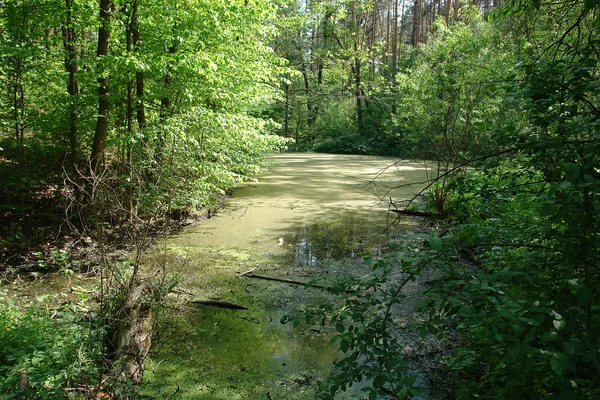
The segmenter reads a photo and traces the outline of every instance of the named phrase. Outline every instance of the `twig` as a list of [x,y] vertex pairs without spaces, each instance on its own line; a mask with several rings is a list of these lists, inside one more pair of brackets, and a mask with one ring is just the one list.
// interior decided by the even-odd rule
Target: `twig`
[[250,270],[244,272],[238,275],[238,277],[242,277],[248,275],[248,274],[252,274],[254,272],[258,269],[258,266],[256,266],[256,267]]

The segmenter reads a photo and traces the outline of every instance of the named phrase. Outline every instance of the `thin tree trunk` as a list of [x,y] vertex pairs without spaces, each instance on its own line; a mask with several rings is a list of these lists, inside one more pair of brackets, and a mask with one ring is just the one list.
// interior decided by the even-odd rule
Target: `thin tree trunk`
[[[145,135],[143,133],[147,123],[146,121],[144,97],[145,88],[144,75],[143,71],[136,71],[136,97],[137,99],[136,112],[138,128],[144,139],[146,142]],[[138,0],[134,0],[132,14],[132,36],[133,46],[135,54],[139,54],[140,50],[139,15],[138,17]]]
[[289,137],[289,119],[290,115],[289,111],[290,105],[290,88],[291,86],[289,82],[290,81],[286,81],[285,86],[285,108],[284,129],[284,137]]
[[311,99],[310,88],[310,83],[307,68],[308,68],[306,64],[302,63],[301,67],[301,71],[303,78],[304,85],[306,98],[307,114],[307,124],[309,128],[313,126],[315,121],[314,116],[313,104]]
[[445,14],[444,14],[446,26],[449,26],[450,13],[452,2],[452,0],[445,0]]
[[357,127],[360,133],[363,129],[363,115],[362,94],[363,96],[361,77],[361,63],[359,58],[355,58],[354,66],[353,70],[355,77],[355,86],[356,84],[355,91],[356,102],[357,122]]
[[[390,32],[391,26],[390,19],[391,11],[390,0],[388,0],[387,3],[386,25],[386,32],[385,47],[384,45],[382,60],[383,64],[387,64],[387,55],[389,52],[390,36]],[[396,2],[399,0],[394,0],[392,1]]]
[[[161,125],[161,129],[158,137],[158,141],[155,152],[154,158],[158,166],[162,165],[163,150],[166,140],[166,138],[164,126],[168,117],[172,114],[172,102],[169,93],[171,85],[171,75],[170,70],[172,66],[170,60],[167,66],[167,70],[164,77],[164,92],[161,100],[159,116],[159,120]],[[174,55],[177,51],[177,47],[174,42],[167,50],[169,55]],[[173,29],[175,32],[175,25]]]
[[91,171],[97,174],[104,162],[105,154],[106,141],[108,130],[108,114],[110,110],[109,83],[108,78],[102,70],[102,60],[108,53],[110,37],[110,21],[113,5],[111,0],[100,0],[100,24],[98,34],[98,40],[97,53],[99,68],[97,80],[98,86],[98,115],[93,142],[91,157]]
[[19,56],[15,56],[14,63],[15,67],[13,89],[13,115],[15,139],[17,140],[19,153],[19,165],[24,166],[24,130],[23,126],[24,120],[24,91],[22,83],[23,71],[23,59]]
[[[357,117],[357,128],[360,133],[363,129],[363,110],[362,101],[361,62],[359,58],[355,55],[354,62],[351,68],[354,76],[355,86],[356,115]],[[355,54],[358,53],[359,44],[358,43],[359,38],[358,37],[359,28],[356,11],[356,2],[353,0],[351,7],[351,15],[353,23],[353,29],[356,34],[353,47]]]
[[393,25],[392,52],[392,114],[395,115],[397,111],[396,107],[397,79],[397,67],[398,45],[398,0],[394,0]]
[[79,90],[78,83],[76,77],[79,68],[77,60],[77,50],[75,44],[75,32],[73,26],[73,0],[65,0],[66,12],[65,22],[62,27],[63,41],[65,52],[65,68],[69,76],[67,88],[70,97],[69,106],[69,134],[71,163],[76,164],[78,157],[77,128],[78,112],[78,100],[77,98]]

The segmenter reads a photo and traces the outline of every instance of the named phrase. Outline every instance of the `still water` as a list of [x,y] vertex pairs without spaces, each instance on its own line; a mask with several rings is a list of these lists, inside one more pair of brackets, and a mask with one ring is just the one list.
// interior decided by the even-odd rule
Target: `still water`
[[[405,184],[426,180],[426,169],[419,163],[396,163],[397,159],[369,156],[286,153],[272,156],[273,167],[239,189],[219,214],[168,238],[162,246],[170,271],[180,273],[182,296],[230,301],[249,307],[242,311],[204,307],[166,310],[158,318],[160,326],[146,374],[145,394],[152,398],[205,399],[314,399],[319,382],[326,376],[332,362],[339,355],[329,343],[330,333],[319,326],[292,327],[281,323],[281,319],[315,303],[326,294],[319,289],[242,277],[240,273],[256,268],[256,274],[305,282],[320,276],[331,276],[357,267],[364,254],[377,254],[389,239],[387,201],[390,197],[395,201],[411,197],[422,186]],[[408,220],[400,222],[400,229],[408,229],[414,222]],[[350,393],[339,398],[360,398]]]

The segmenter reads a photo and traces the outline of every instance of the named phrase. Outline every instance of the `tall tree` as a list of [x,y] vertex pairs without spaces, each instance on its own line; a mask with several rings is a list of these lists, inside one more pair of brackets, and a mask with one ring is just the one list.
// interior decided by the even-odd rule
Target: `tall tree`
[[106,143],[109,125],[110,97],[109,78],[107,74],[107,67],[105,59],[108,54],[110,37],[111,23],[111,17],[114,7],[112,0],[100,0],[99,5],[99,21],[97,50],[96,54],[98,58],[97,70],[98,96],[98,113],[90,160],[91,171],[98,173],[104,162]]

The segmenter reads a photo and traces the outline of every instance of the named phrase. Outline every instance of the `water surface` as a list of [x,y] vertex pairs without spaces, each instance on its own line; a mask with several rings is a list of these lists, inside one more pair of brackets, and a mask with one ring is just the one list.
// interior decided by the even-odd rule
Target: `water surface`
[[[165,245],[170,269],[179,271],[183,279],[181,287],[199,298],[216,298],[234,302],[250,307],[245,311],[203,308],[162,313],[159,334],[148,368],[146,392],[150,397],[196,399],[314,399],[318,385],[338,355],[329,344],[330,333],[314,327],[294,328],[280,323],[281,318],[314,303],[325,294],[318,289],[239,277],[240,273],[256,268],[259,274],[306,282],[315,277],[333,275],[354,268],[360,269],[362,254],[379,252],[389,239],[387,203],[380,198],[399,200],[412,196],[420,187],[406,186],[396,190],[392,188],[425,180],[425,168],[416,162],[394,165],[396,158],[350,155],[288,154],[273,155],[273,167],[239,189],[220,214],[167,239]],[[401,222],[406,228],[415,223],[408,220]]]

